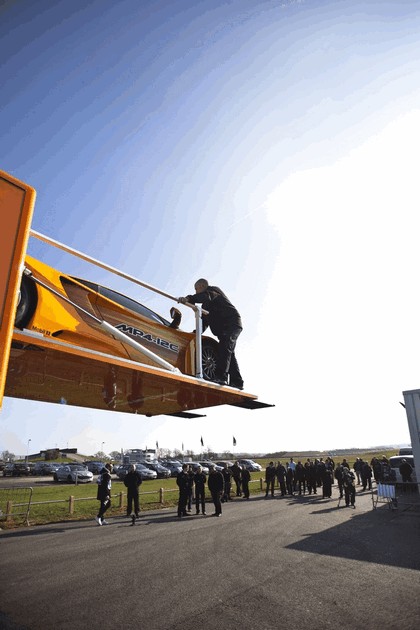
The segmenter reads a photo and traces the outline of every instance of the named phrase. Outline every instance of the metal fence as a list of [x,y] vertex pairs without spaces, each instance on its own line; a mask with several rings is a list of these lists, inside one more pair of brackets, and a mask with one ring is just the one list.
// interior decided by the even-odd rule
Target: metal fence
[[29,515],[32,499],[32,495],[33,491],[32,487],[27,487],[15,486],[17,487],[0,488],[0,522],[11,523],[12,521],[15,523],[20,522],[29,525]]
[[[42,501],[32,501],[32,487],[13,487],[9,488],[0,488],[0,523],[2,520],[10,525],[17,524],[16,517],[24,515],[23,522],[29,526],[29,516],[31,507],[53,504],[68,504],[68,514],[73,515],[76,511],[76,503],[84,501],[97,501],[96,495],[91,497],[75,497],[72,495],[65,499]],[[178,488],[172,488],[168,489],[160,488],[158,490],[148,491],[141,491],[139,494],[140,498],[146,495],[156,495],[156,504],[161,506],[165,505],[167,495],[180,492]],[[115,500],[114,506],[119,509],[126,507],[126,491],[111,494],[111,498]],[[263,479],[251,480],[249,484],[258,484],[261,491],[264,483]]]
[[376,487],[372,489],[372,501],[373,509],[377,508],[378,504],[386,504],[392,510],[413,510],[420,511],[420,483],[414,482],[406,482],[402,483],[390,482],[379,482]]

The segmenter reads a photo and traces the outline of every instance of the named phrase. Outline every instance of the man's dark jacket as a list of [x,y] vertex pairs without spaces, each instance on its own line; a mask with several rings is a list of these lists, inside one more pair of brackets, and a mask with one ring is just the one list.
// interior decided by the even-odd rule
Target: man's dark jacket
[[224,481],[223,476],[220,472],[216,471],[211,473],[210,472],[208,479],[208,487],[211,493],[222,492],[223,492],[224,488]]
[[140,473],[137,470],[128,472],[124,478],[124,485],[127,487],[129,491],[136,491],[138,487],[142,484],[142,478],[141,473]]
[[242,321],[239,313],[220,288],[215,286],[208,286],[206,290],[200,293],[186,296],[189,303],[201,303],[204,310],[208,311],[209,315],[203,317],[203,331],[209,326],[213,334],[217,337],[222,336],[232,329],[237,327],[242,329]]

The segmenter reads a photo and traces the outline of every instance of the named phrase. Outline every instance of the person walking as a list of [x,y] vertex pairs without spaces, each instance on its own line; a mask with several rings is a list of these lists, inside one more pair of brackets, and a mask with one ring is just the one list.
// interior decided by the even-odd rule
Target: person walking
[[99,476],[98,480],[97,499],[100,503],[99,511],[95,519],[98,525],[108,525],[108,522],[104,519],[104,515],[111,505],[111,476],[112,464],[106,463]]
[[194,475],[193,479],[195,487],[195,497],[196,511],[196,515],[200,514],[200,504],[201,506],[202,514],[206,516],[205,505],[205,486],[207,478],[205,473],[202,470],[202,466],[200,465]]
[[[127,489],[127,517],[131,516],[133,525],[135,524],[135,520],[139,517],[140,506],[139,501],[139,487],[142,483],[142,477],[140,472],[136,468],[135,464],[131,464],[127,473],[124,479],[124,484]],[[134,504],[134,515],[132,512],[133,502]]]
[[235,350],[237,339],[242,331],[242,323],[240,314],[220,288],[215,286],[210,286],[206,279],[201,278],[194,284],[195,294],[178,298],[178,302],[194,304],[200,303],[209,315],[203,315],[203,332],[209,326],[212,332],[219,340],[218,354],[213,382],[222,385],[227,385],[229,380],[229,385],[242,390],[244,385],[235,354]]
[[223,477],[222,473],[217,471],[213,465],[210,465],[209,469],[208,486],[209,490],[211,494],[215,509],[213,516],[220,517],[222,513],[221,498],[223,494],[224,490],[224,484]]

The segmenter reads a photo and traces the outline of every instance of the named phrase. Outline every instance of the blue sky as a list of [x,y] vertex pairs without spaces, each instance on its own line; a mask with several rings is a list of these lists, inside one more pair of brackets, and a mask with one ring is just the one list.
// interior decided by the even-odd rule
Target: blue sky
[[[245,322],[237,353],[247,390],[277,407],[255,413],[224,408],[208,410],[206,418],[197,421],[135,417],[5,399],[0,416],[0,450],[24,453],[29,438],[33,450],[65,444],[91,454],[105,442],[105,451],[149,445],[200,450],[200,437],[215,450],[231,449],[234,434],[238,450],[324,449],[409,442],[401,391],[420,387],[417,279],[419,262],[417,169],[420,140],[420,5],[415,1],[179,1],[94,0],[81,2],[7,0],[0,5],[0,61],[1,69],[0,126],[1,168],[38,189],[33,228],[177,296],[191,292],[195,280],[202,275],[223,288],[240,311]],[[129,294],[166,315],[172,304],[33,240],[28,251],[65,271],[99,280]],[[183,328],[195,327],[189,312],[184,312]]]

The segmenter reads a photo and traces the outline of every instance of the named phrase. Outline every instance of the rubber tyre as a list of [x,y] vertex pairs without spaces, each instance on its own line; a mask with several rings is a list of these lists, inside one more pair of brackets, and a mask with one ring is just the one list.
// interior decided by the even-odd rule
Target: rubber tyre
[[208,381],[213,381],[215,377],[216,372],[216,368],[218,353],[218,346],[217,342],[212,342],[207,340],[203,340],[202,347],[202,362],[203,378]]
[[24,275],[23,274],[20,289],[19,300],[16,312],[15,322],[15,326],[21,329],[26,328],[28,324],[35,312],[38,300],[37,290],[35,284],[31,279]]

